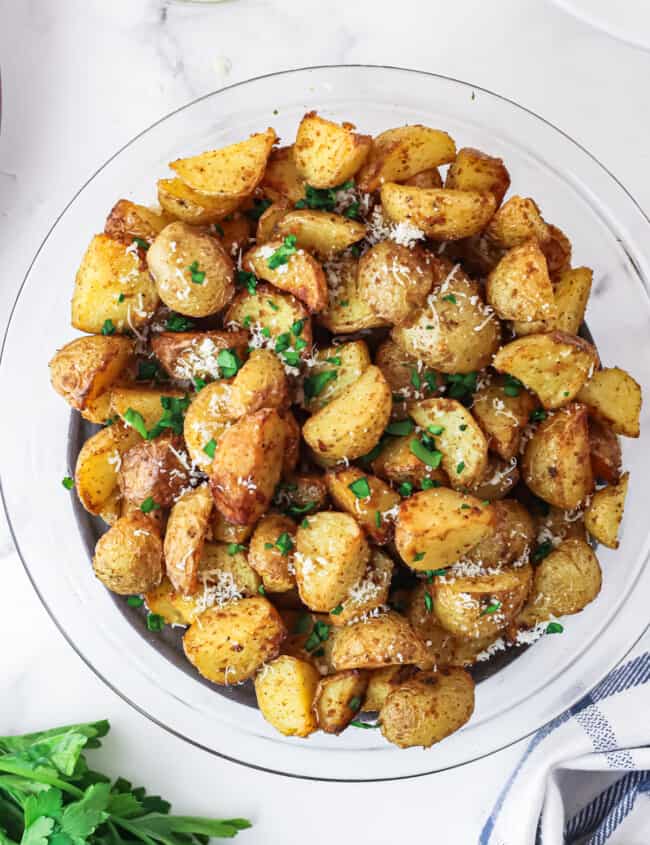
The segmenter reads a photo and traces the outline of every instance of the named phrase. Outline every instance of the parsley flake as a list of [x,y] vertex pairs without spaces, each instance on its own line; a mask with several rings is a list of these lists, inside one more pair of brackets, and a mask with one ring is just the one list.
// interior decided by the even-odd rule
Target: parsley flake
[[409,444],[409,449],[412,454],[421,461],[432,468],[437,469],[440,465],[442,458],[442,453],[436,450],[429,450],[421,441],[414,437]]
[[253,273],[242,270],[238,270],[236,274],[236,285],[240,287],[245,287],[250,294],[255,295],[257,287],[258,281],[256,277]]
[[140,509],[143,513],[147,514],[153,511],[160,509],[161,506],[150,496],[145,499],[140,505]]
[[296,245],[297,239],[295,235],[289,235],[284,238],[282,245],[276,249],[272,255],[267,260],[267,265],[269,269],[276,269],[280,266],[289,262],[290,257],[297,252]]
[[195,260],[187,269],[191,277],[191,281],[196,284],[202,285],[204,281],[206,276],[205,272],[200,270],[199,267],[198,261]]
[[204,453],[208,455],[211,459],[214,459],[216,447],[216,442],[214,438],[211,438],[203,447]]
[[501,601],[495,600],[482,610],[480,614],[482,616],[487,615],[491,615],[497,612],[501,607]]
[[144,599],[140,596],[134,595],[127,598],[127,605],[131,607],[137,608],[144,605]]
[[414,431],[415,426],[411,419],[406,419],[390,423],[385,430],[385,433],[389,435],[398,436],[408,435]]
[[413,492],[413,483],[406,481],[399,485],[398,490],[399,495],[405,498],[410,496]]
[[136,244],[139,248],[146,252],[149,249],[150,245],[147,241],[141,238],[137,237],[133,237],[132,242]]
[[336,370],[325,370],[304,379],[303,386],[305,395],[308,399],[313,398],[321,394],[329,382],[338,379],[338,374]]
[[546,628],[545,633],[550,634],[559,634],[563,632],[564,628],[562,624],[558,622],[550,622]]
[[363,499],[371,497],[371,492],[368,480],[366,477],[362,477],[349,484],[348,488],[353,492],[357,499]]
[[227,552],[229,556],[233,556],[241,552],[245,552],[247,548],[243,545],[238,543],[229,543],[227,547]]
[[217,362],[219,369],[222,378],[233,378],[242,366],[242,362],[239,358],[234,350],[230,349],[223,349],[219,351],[217,358]]
[[424,603],[426,612],[430,614],[433,610],[433,601],[431,596],[428,591],[425,591],[424,596]]
[[72,490],[74,486],[74,482],[73,478],[69,476],[65,476],[62,480],[62,486],[67,490]]
[[159,632],[163,630],[164,624],[164,620],[162,616],[158,614],[148,613],[146,620],[146,625],[148,630],[152,632]]
[[174,332],[186,332],[193,328],[195,324],[183,316],[175,313],[169,316],[166,322],[165,327],[166,330]]
[[106,319],[102,325],[101,334],[105,336],[109,336],[115,334],[115,327],[111,319]]

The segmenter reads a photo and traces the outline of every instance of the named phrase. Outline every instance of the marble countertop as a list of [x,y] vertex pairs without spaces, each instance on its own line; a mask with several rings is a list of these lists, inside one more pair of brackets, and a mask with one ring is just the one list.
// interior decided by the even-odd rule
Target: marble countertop
[[[499,92],[543,115],[588,148],[630,188],[646,211],[650,212],[650,122],[645,85],[650,75],[650,54],[614,41],[574,20],[545,0],[461,0],[455,3],[371,0],[315,2],[311,0],[229,0],[213,6],[145,0],[0,0],[0,68],[2,76],[2,124],[0,136],[0,252],[3,258],[0,288],[0,315],[7,315],[29,261],[57,214],[90,173],[128,139],[162,115],[193,98],[232,82],[284,68],[336,63],[369,63],[398,65],[439,72]],[[240,840],[251,845],[278,845],[308,839],[314,845],[332,841],[388,843],[397,840],[473,843],[505,777],[521,754],[521,745],[460,769],[407,782],[374,784],[313,784],[261,773],[217,759],[162,731],[105,687],[79,659],[53,625],[26,578],[3,520],[0,526],[0,561],[5,599],[0,619],[0,726],[5,734],[62,722],[109,716],[114,726],[105,761],[111,771],[139,780],[173,799],[177,810],[187,813],[250,817],[256,826]]]

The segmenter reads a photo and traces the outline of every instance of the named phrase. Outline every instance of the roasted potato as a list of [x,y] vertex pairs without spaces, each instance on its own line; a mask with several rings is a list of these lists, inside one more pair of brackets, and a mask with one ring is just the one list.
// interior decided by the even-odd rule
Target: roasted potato
[[171,434],[164,434],[152,440],[138,442],[122,455],[118,475],[121,494],[124,499],[138,506],[150,499],[158,507],[165,508],[171,506],[183,489],[189,486],[190,478],[187,459],[184,452],[184,445],[182,437]]
[[289,515],[300,518],[313,512],[324,509],[328,502],[328,494],[324,477],[311,473],[293,473],[277,486],[274,498],[274,504]]
[[163,549],[158,527],[152,519],[137,511],[127,516],[119,518],[97,542],[92,564],[96,576],[108,589],[120,595],[139,594],[150,590],[161,582],[163,575]]
[[349,123],[337,124],[322,118],[313,111],[306,114],[299,125],[293,151],[297,171],[310,186],[317,188],[332,188],[342,184],[356,173],[364,163],[372,147],[372,137],[355,133],[353,125]]
[[549,272],[555,283],[561,274],[570,269],[572,252],[572,246],[570,240],[563,231],[554,225],[548,223],[549,238],[541,242],[541,246],[546,258]]
[[368,685],[368,673],[357,670],[346,670],[321,679],[316,692],[313,705],[317,718],[319,728],[327,733],[341,733],[361,708],[366,689]]
[[330,610],[329,619],[330,624],[337,627],[344,626],[381,608],[387,604],[394,567],[392,559],[382,551],[376,548],[372,548],[370,554],[370,560],[365,573],[361,580],[349,589],[347,596],[339,605]]
[[514,489],[520,478],[520,474],[517,459],[513,457],[509,462],[505,461],[493,453],[489,453],[487,464],[484,475],[468,490],[472,495],[481,500],[486,500],[491,502],[502,499]]
[[315,667],[308,662],[289,655],[281,655],[262,667],[255,679],[255,689],[258,706],[262,715],[276,730],[287,736],[306,737],[319,728],[316,714],[312,708],[321,676]]
[[271,203],[262,214],[259,219],[255,236],[255,240],[258,246],[275,238],[275,226],[289,210],[290,206],[285,200],[281,200]]
[[640,385],[624,370],[614,367],[597,371],[578,393],[577,399],[587,406],[591,415],[598,420],[609,425],[615,433],[631,437],[638,437],[640,432],[639,421],[642,399]]
[[[323,270],[319,262],[311,255],[303,249],[289,246],[289,236],[284,239],[276,239],[254,247],[245,254],[243,264],[245,270],[270,283],[275,287],[296,297],[303,302],[310,312],[321,311],[326,307],[328,300],[327,284]],[[285,260],[278,264],[274,263],[276,258],[283,255],[283,249],[288,252]]]
[[333,334],[344,334],[387,325],[386,321],[379,317],[362,296],[359,286],[357,259],[350,255],[345,255],[327,262],[324,267],[328,289],[329,303],[323,312],[318,315],[318,321]]
[[245,330],[235,331],[178,332],[162,332],[151,338],[152,351],[170,376],[177,379],[193,379],[212,380],[220,378],[222,370],[219,364],[219,353],[223,350],[233,351],[242,361],[246,359],[248,344],[248,334]]
[[309,370],[309,375],[303,379],[304,405],[312,414],[321,409],[357,381],[370,365],[371,360],[367,345],[362,339],[334,346],[324,347],[315,352],[314,361]]
[[296,236],[296,245],[321,259],[327,259],[344,250],[363,238],[366,233],[366,226],[360,222],[341,215],[325,211],[306,209],[297,209],[286,212],[275,224],[275,236],[282,238],[292,235]]
[[176,501],[170,513],[164,540],[164,557],[167,574],[175,590],[186,595],[191,594],[196,591],[198,584],[198,573],[205,540],[214,503],[207,485],[201,485],[186,492]]
[[411,434],[402,436],[388,438],[370,464],[373,473],[383,479],[400,485],[406,483],[412,485],[422,486],[423,481],[434,486],[446,486],[450,483],[445,472],[440,468],[434,468],[422,460],[413,453],[411,446],[414,436]]
[[166,624],[175,625],[189,626],[204,609],[197,600],[198,594],[187,596],[175,591],[169,579],[165,576],[158,586],[146,591],[144,597],[146,606],[149,611],[162,617]]
[[552,321],[556,319],[558,313],[552,285],[545,256],[536,240],[532,239],[508,250],[490,274],[486,284],[486,297],[488,302],[495,310],[501,319],[529,322],[537,320]]
[[391,691],[414,676],[418,671],[415,665],[390,665],[367,672],[369,680],[361,711],[368,712],[375,712],[380,710],[388,695]]
[[[189,404],[189,400],[184,392],[176,388],[168,387],[160,388],[142,384],[135,385],[120,385],[112,387],[110,391],[110,412],[112,417],[117,415],[130,425],[139,425],[139,421],[135,423],[129,411],[140,415],[145,428],[150,431],[157,424],[165,412],[167,405],[175,400],[182,408]],[[144,436],[143,431],[139,432]]]
[[555,285],[554,296],[557,312],[555,320],[555,328],[569,334],[577,334],[583,322],[588,300],[591,290],[593,274],[589,268],[580,267],[573,269],[567,269],[561,273]]
[[219,224],[214,224],[213,229],[226,252],[230,256],[235,260],[239,259],[243,253],[249,246],[253,229],[251,219],[244,213],[237,211],[225,218]]
[[433,169],[424,170],[408,179],[404,180],[403,184],[423,188],[442,188],[443,186],[441,177],[437,168],[431,168]]
[[216,603],[224,604],[228,601],[238,599],[244,596],[256,596],[262,583],[258,574],[250,564],[241,548],[236,545],[216,542],[206,542],[203,547],[199,568],[199,578],[202,583],[208,586],[215,585],[217,589]]
[[509,249],[518,246],[532,238],[543,244],[551,238],[550,228],[542,218],[539,208],[533,200],[514,195],[493,215],[485,232],[487,239],[492,243],[504,249]]
[[400,503],[400,496],[379,478],[365,474],[355,466],[328,472],[325,477],[328,491],[334,505],[350,514],[360,525],[372,541],[380,545],[387,543],[391,539],[393,524],[392,513]]
[[375,363],[381,370],[391,389],[393,400],[393,407],[392,412],[393,418],[401,419],[407,416],[407,404],[408,400],[425,398],[444,388],[445,378],[436,371],[423,367],[421,362],[409,355],[391,339],[387,339],[379,347],[375,355]]
[[414,249],[389,241],[381,241],[369,249],[360,259],[358,267],[358,289],[361,297],[381,319],[393,324],[398,325],[408,320],[415,310],[423,306],[437,276],[430,260],[430,254],[421,249]]
[[550,506],[547,512],[540,514],[537,518],[537,541],[540,546],[547,544],[554,548],[566,539],[579,539],[586,540],[587,537],[582,510],[566,510]]
[[489,192],[494,195],[497,206],[501,205],[505,194],[510,186],[510,176],[503,162],[500,158],[490,156],[476,149],[470,148],[461,148],[447,171],[445,182],[445,188],[450,189]]
[[140,435],[133,429],[119,421],[98,431],[86,440],[78,454],[75,470],[75,486],[78,497],[85,509],[92,514],[102,514],[119,495],[118,482],[122,457],[132,446],[141,441]]
[[265,591],[272,593],[285,592],[294,588],[296,584],[293,556],[295,547],[296,525],[289,517],[279,514],[270,514],[259,520],[249,544],[248,562],[261,577]]
[[160,231],[172,221],[172,217],[165,213],[156,211],[125,199],[120,199],[113,207],[106,220],[103,232],[111,238],[130,244],[138,238],[150,244]]
[[528,424],[531,416],[537,405],[535,398],[526,390],[500,376],[478,390],[474,397],[472,413],[487,438],[488,447],[505,460],[509,461],[519,453],[522,431]]
[[253,532],[254,526],[241,526],[227,521],[216,507],[213,511],[211,522],[211,529],[214,540],[229,543],[241,544],[246,542]]
[[232,417],[238,418],[265,408],[286,409],[289,403],[289,393],[285,371],[277,355],[267,349],[253,349],[247,361],[235,376],[230,393],[229,408]]
[[372,616],[366,620],[353,623],[341,628],[338,632],[332,649],[332,662],[337,671],[348,669],[373,669],[392,664],[417,664],[426,657],[423,645],[405,618],[394,611],[388,611],[378,616]]
[[532,517],[521,503],[513,499],[494,501],[492,506],[495,512],[495,532],[481,541],[464,557],[464,561],[477,564],[483,568],[510,566],[522,566],[528,562],[530,551],[534,543],[536,535],[535,524]]
[[158,202],[170,217],[192,225],[205,225],[217,223],[236,209],[241,201],[241,197],[210,196],[194,190],[178,178],[159,180],[157,184]]
[[[429,579],[420,581],[416,587],[411,590],[408,596],[405,614],[411,626],[422,642],[426,651],[426,658],[417,666],[421,669],[427,670],[450,665],[455,665],[454,660],[458,645],[457,639],[441,625],[435,614],[433,607],[433,583],[429,583]],[[391,690],[387,688],[386,694]]]
[[[270,285],[260,284],[254,293],[244,290],[240,291],[231,303],[223,320],[228,327],[246,328],[251,332],[254,344],[259,347],[267,344],[274,349],[280,336],[287,335],[292,339],[292,326],[301,325],[300,337],[306,344],[299,354],[303,356],[308,355],[311,349],[312,329],[308,311],[302,302],[294,296],[280,291]],[[295,338],[291,345],[295,349]]]
[[201,469],[206,469],[210,464],[213,457],[212,444],[216,445],[222,435],[235,419],[232,411],[231,400],[233,393],[232,382],[218,381],[210,384],[194,395],[184,418],[184,437],[192,463]]
[[296,165],[293,146],[275,148],[271,151],[260,187],[264,194],[274,202],[285,201],[289,204],[294,204],[304,197],[306,183],[304,179],[298,172]]
[[622,521],[629,477],[629,473],[624,473],[617,484],[608,486],[597,491],[585,511],[584,518],[586,529],[593,538],[609,548],[615,549],[619,547],[619,541],[618,537],[620,525]]
[[594,479],[614,485],[620,477],[622,460],[620,443],[617,436],[609,426],[596,419],[589,419],[589,440],[592,471]]

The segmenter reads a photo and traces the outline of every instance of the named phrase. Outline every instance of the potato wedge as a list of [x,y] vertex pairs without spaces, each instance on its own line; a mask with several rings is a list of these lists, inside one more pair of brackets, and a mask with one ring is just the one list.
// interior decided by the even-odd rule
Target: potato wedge
[[579,337],[561,332],[552,332],[547,334],[536,334],[518,339],[502,347],[494,357],[493,366],[498,370],[507,373],[520,381],[537,395],[545,409],[554,409],[570,403],[578,394],[599,364],[598,352],[591,344]]
[[324,347],[314,353],[314,361],[309,370],[309,374],[303,379],[304,405],[312,414],[324,407],[352,384],[358,380],[372,362],[365,340],[357,340],[335,346]]
[[391,339],[387,339],[380,345],[375,354],[375,364],[380,368],[390,387],[393,398],[392,416],[396,419],[402,419],[407,416],[407,404],[408,400],[427,398],[444,386],[444,378],[439,373],[432,369],[425,369],[419,361],[409,355]]
[[290,205],[285,200],[281,200],[271,203],[259,218],[257,228],[255,235],[256,244],[260,245],[275,238],[275,226],[290,209]]
[[486,297],[488,302],[495,310],[501,319],[528,322],[536,320],[554,321],[558,313],[546,259],[536,240],[532,239],[508,250],[489,275],[486,284]]
[[173,218],[192,225],[205,225],[217,223],[234,211],[242,201],[241,197],[210,196],[194,190],[177,177],[173,179],[160,179],[157,184],[158,201],[163,209]]
[[353,466],[327,472],[325,478],[329,494],[335,506],[351,515],[356,520],[373,542],[383,545],[391,539],[393,527],[392,513],[401,500],[399,494],[378,478],[374,476],[365,474],[359,469]]
[[359,670],[345,670],[321,679],[316,692],[313,705],[320,729],[327,733],[337,734],[344,730],[361,708],[368,683],[368,674]]
[[277,355],[268,349],[253,349],[247,361],[235,376],[230,394],[229,411],[235,419],[265,408],[286,409],[289,403],[289,393],[285,371]]
[[192,397],[191,403],[185,415],[184,424],[184,437],[192,463],[204,471],[211,463],[211,444],[218,442],[225,431],[236,420],[232,410],[233,387],[231,382],[217,381],[208,385]]
[[328,503],[328,495],[324,477],[313,473],[292,473],[278,485],[274,499],[274,504],[284,512],[302,521],[303,517],[314,512],[325,509]]
[[294,296],[283,292],[267,284],[259,284],[254,294],[244,290],[240,291],[232,301],[225,315],[224,322],[229,328],[247,328],[252,334],[252,346],[259,347],[268,344],[270,348],[274,348],[280,336],[288,334],[292,337],[291,327],[296,324],[301,324],[302,328],[300,336],[307,344],[299,354],[306,356],[310,354],[312,339],[312,329],[308,311],[303,303]]
[[213,230],[218,237],[227,254],[235,260],[249,247],[251,236],[254,230],[251,219],[245,214],[237,211],[213,226]]
[[332,188],[340,185],[350,178],[361,168],[369,154],[372,146],[372,137],[355,133],[353,125],[349,123],[337,124],[322,118],[313,111],[306,114],[299,125],[293,150],[296,169],[309,185],[316,188]]
[[592,472],[595,479],[610,484],[616,484],[620,476],[622,459],[620,443],[617,436],[609,426],[595,419],[589,419],[589,438]]
[[472,485],[468,492],[482,501],[486,500],[490,502],[504,498],[518,483],[520,476],[517,459],[513,457],[509,462],[505,461],[493,453],[489,453],[485,472],[479,481]]
[[190,625],[183,638],[183,646],[186,657],[203,677],[216,684],[224,685],[235,684],[253,677],[263,664],[277,656],[282,641],[286,635],[286,629],[277,611],[267,599],[257,596],[229,603],[221,608],[217,607],[206,610]]
[[433,188],[429,189],[400,185],[393,182],[386,182],[381,188],[381,201],[384,212],[391,221],[408,223],[423,231],[428,237],[437,240],[456,240],[476,234],[484,229],[495,212],[496,202],[494,195],[490,193]]
[[248,334],[245,330],[235,331],[176,332],[163,332],[151,337],[152,350],[168,374],[173,378],[195,380],[193,379],[212,380],[221,378],[221,369],[219,365],[219,351],[230,350],[236,353],[240,360],[245,360],[248,347]]
[[186,491],[175,503],[170,513],[164,540],[164,557],[167,575],[175,590],[185,595],[189,595],[195,592],[198,586],[198,573],[205,540],[214,504],[207,484]]
[[430,259],[430,254],[421,249],[407,247],[390,241],[381,241],[369,249],[360,259],[358,267],[358,288],[361,296],[378,316],[387,322],[398,325],[404,322],[419,308],[423,306],[432,287],[438,276],[437,269]]
[[312,708],[320,678],[318,670],[308,662],[288,655],[282,655],[263,666],[255,679],[255,690],[259,709],[263,717],[277,730],[286,736],[306,737],[318,729],[317,717]]
[[158,423],[165,411],[165,404],[171,399],[180,400],[182,405],[187,395],[179,389],[170,387],[160,388],[138,383],[138,385],[120,385],[112,387],[110,391],[110,410],[111,416],[118,416],[125,420],[129,410],[136,412],[142,417],[145,426],[149,431]]
[[388,665],[413,664],[420,662],[426,656],[423,645],[405,618],[394,611],[388,611],[380,615],[371,617],[364,621],[355,622],[339,629],[335,640],[332,653],[332,662],[337,671],[348,669],[373,669]]
[[242,198],[252,193],[262,179],[270,153],[277,139],[275,131],[269,127],[265,132],[253,134],[246,140],[216,150],[205,152],[199,155],[174,161],[169,165],[186,185],[198,193],[222,197]]
[[557,309],[557,315],[555,319],[555,326],[558,330],[571,334],[577,334],[583,322],[592,284],[593,273],[589,268],[581,267],[572,269],[568,269],[561,273],[555,285],[554,297]]
[[556,226],[548,223],[548,228],[550,235],[548,239],[543,241],[540,245],[545,255],[550,275],[555,282],[561,274],[570,269],[572,250],[571,242],[564,232]]
[[434,168],[422,171],[419,173],[403,181],[403,184],[423,188],[442,188],[443,186],[440,174],[437,168]]
[[375,712],[380,710],[388,695],[391,691],[413,677],[418,671],[414,665],[390,665],[385,667],[368,671],[369,680],[362,706],[362,712]]
[[279,514],[270,514],[263,517],[257,524],[249,544],[248,560],[253,569],[261,576],[264,589],[270,593],[281,593],[295,588],[296,584],[293,556],[295,547],[296,525],[290,517]]
[[379,609],[384,609],[387,603],[394,569],[394,564],[391,558],[382,551],[376,548],[371,548],[370,560],[362,579],[350,588],[346,597],[341,603],[331,610],[328,619],[329,623],[336,627],[344,626],[365,616]]
[[358,261],[352,256],[347,255],[329,261],[323,266],[328,288],[328,304],[324,311],[318,315],[319,322],[334,334],[345,334],[386,325],[386,321],[379,317],[361,295],[357,273]]
[[103,232],[111,238],[130,244],[137,238],[151,243],[159,232],[172,221],[171,217],[164,212],[159,212],[125,199],[120,199],[113,207],[106,220]]
[[496,452],[501,458],[508,461],[518,454],[523,430],[529,422],[530,416],[537,406],[535,398],[526,390],[509,384],[507,393],[505,389],[507,382],[503,377],[498,377],[475,393],[472,408],[472,413],[486,436],[489,448]]
[[229,543],[242,544],[246,542],[253,532],[254,526],[243,526],[228,522],[222,514],[215,508],[212,515],[211,524],[212,535],[214,540]]
[[501,158],[493,157],[473,148],[461,148],[447,171],[445,182],[445,189],[468,190],[492,193],[495,197],[497,205],[500,206],[510,185],[510,176]]
[[591,469],[589,436],[586,405],[572,403],[542,422],[526,446],[522,461],[523,480],[533,493],[548,503],[564,509],[573,509],[581,505],[593,490],[593,478]]
[[[218,542],[206,542],[203,547],[199,568],[199,580],[206,588],[208,605],[217,604],[222,606],[231,601],[246,597],[257,596],[262,582],[258,574],[249,563],[243,550],[234,545]],[[210,596],[210,587],[214,588],[214,596]]]
[[163,550],[158,528],[155,522],[141,512],[136,512],[120,518],[101,536],[96,545],[92,563],[95,575],[109,590],[120,595],[139,594],[150,590],[161,582],[163,575]]
[[489,505],[482,505],[478,499],[446,488],[433,488],[413,495],[402,502],[398,513],[395,532],[395,542],[398,553],[407,565],[417,571],[435,570],[459,560],[481,541],[495,531],[496,519],[494,508]]
[[[348,387],[327,405],[316,413],[303,426],[303,437],[321,463],[332,465],[344,459],[353,460],[369,452],[377,443],[390,418],[391,404],[390,389],[380,370],[374,366],[369,366],[359,379]],[[352,415],[349,409],[356,409]]]
[[197,601],[197,596],[185,596],[181,593],[177,593],[169,580],[166,576],[158,586],[146,591],[144,597],[146,606],[149,611],[162,617],[165,623],[169,625],[178,625],[189,626],[204,609]]
[[264,194],[274,202],[284,201],[292,205],[304,197],[306,183],[304,179],[298,172],[296,165],[293,146],[275,148],[271,151],[260,187]]
[[83,258],[76,275],[71,307],[71,321],[74,328],[91,333],[123,333],[139,328],[149,321],[158,305],[159,297],[154,283],[149,275],[136,243],[127,245],[104,234],[94,236]]
[[422,673],[398,687],[388,695],[379,715],[382,735],[389,741],[401,748],[420,746],[427,748],[458,730],[469,720],[474,710],[474,683],[468,672],[457,668],[450,668],[434,673]]
[[615,433],[631,437],[638,437],[640,432],[639,421],[642,400],[641,387],[625,370],[615,367],[598,370],[579,392],[577,398],[587,406],[591,415],[598,420],[609,425]]
[[514,195],[495,213],[486,229],[485,234],[488,240],[493,244],[504,249],[509,249],[518,246],[532,238],[542,244],[549,240],[551,236],[550,228],[543,219],[536,203],[531,198],[524,198]]
[[98,431],[87,439],[78,454],[75,470],[75,488],[80,501],[86,510],[93,514],[100,514],[109,504],[114,494],[119,494],[118,483],[118,472],[123,456],[132,446],[141,441],[140,435],[133,429],[119,421]]
[[121,494],[126,501],[139,506],[149,499],[160,508],[170,507],[184,488],[188,487],[190,483],[189,465],[184,450],[183,437],[167,433],[152,440],[141,440],[122,454],[118,475]]
[[303,302],[310,312],[321,311],[327,306],[328,300],[327,282],[321,265],[315,258],[303,249],[299,248],[289,255],[287,260],[275,267],[274,263],[275,257],[282,254],[289,241],[285,239],[275,239],[249,250],[243,258],[243,266],[245,270],[270,283],[275,287],[296,297]]
[[366,226],[362,222],[326,211],[306,209],[297,209],[286,212],[275,224],[275,236],[282,238],[294,234],[298,247],[312,253],[319,258],[325,260],[346,249],[364,237],[366,233]]
[[495,514],[495,532],[477,544],[463,559],[468,563],[474,563],[483,568],[496,568],[510,566],[522,567],[527,564],[536,538],[536,527],[532,517],[521,503],[513,499],[500,500],[492,504]]
[[625,472],[617,484],[608,486],[596,492],[585,512],[584,519],[586,528],[592,537],[607,547],[614,549],[619,547],[619,531],[622,520],[629,479],[629,473]]
[[399,485],[406,483],[420,487],[425,479],[434,486],[449,486],[449,480],[446,474],[440,467],[434,468],[417,457],[411,449],[411,443],[414,438],[412,434],[388,438],[386,442],[382,444],[379,453],[373,459],[370,466],[374,474],[386,481],[394,482]]

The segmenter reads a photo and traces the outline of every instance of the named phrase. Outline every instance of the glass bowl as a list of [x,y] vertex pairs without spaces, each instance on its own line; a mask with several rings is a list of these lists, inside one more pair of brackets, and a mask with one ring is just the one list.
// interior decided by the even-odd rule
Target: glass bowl
[[601,595],[580,614],[566,618],[564,635],[546,637],[477,685],[475,715],[462,730],[429,750],[397,750],[374,731],[349,729],[339,737],[316,733],[307,740],[283,738],[252,708],[224,696],[180,666],[158,634],[148,632],[137,615],[119,611],[112,597],[93,576],[89,561],[91,524],[78,516],[75,498],[60,486],[78,446],[78,423],[49,385],[47,363],[54,350],[75,335],[69,324],[69,304],[75,272],[91,235],[101,230],[107,213],[119,197],[153,203],[156,181],[176,157],[234,142],[270,124],[289,143],[304,112],[312,108],[336,120],[349,119],[367,134],[413,121],[447,129],[460,145],[473,146],[502,157],[510,170],[514,191],[535,197],[547,219],[561,227],[573,240],[575,265],[586,264],[596,271],[587,320],[604,362],[628,369],[648,392],[650,388],[650,224],[631,196],[602,165],[569,137],[526,109],[481,88],[431,74],[384,67],[335,66],[288,71],[241,83],[203,97],[160,120],[123,147],[90,178],[59,216],[32,262],[14,307],[3,348],[0,383],[6,404],[0,448],[3,498],[16,544],[34,586],[54,620],[78,653],[111,688],[158,724],[206,750],[245,764],[286,775],[333,780],[380,780],[420,775],[459,765],[495,751],[526,736],[578,700],[620,660],[646,629],[650,568],[646,565],[649,547],[650,451],[642,441],[624,441],[624,463],[632,472],[621,549],[599,551],[604,577]]

